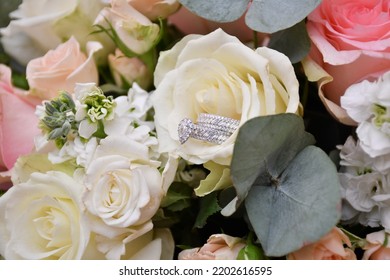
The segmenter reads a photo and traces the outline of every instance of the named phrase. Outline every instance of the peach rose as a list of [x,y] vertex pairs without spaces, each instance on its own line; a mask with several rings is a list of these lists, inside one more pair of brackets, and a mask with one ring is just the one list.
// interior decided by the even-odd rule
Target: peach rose
[[111,7],[107,7],[102,9],[95,21],[95,25],[99,25],[107,30],[112,29],[111,33],[116,44],[121,46],[130,50],[131,51],[137,54],[143,54],[153,48],[159,39],[160,29],[159,25],[154,23],[148,18],[137,10],[125,0],[111,0]]
[[[168,20],[171,24],[175,25],[178,29],[186,35],[191,34],[200,34],[204,35],[209,33],[219,28],[223,29],[227,33],[234,36],[238,37],[242,42],[249,42],[253,40],[254,36],[254,31],[247,26],[245,22],[245,14],[235,21],[226,23],[222,23],[210,21],[198,16],[182,6],[179,11],[169,17]],[[258,33],[258,38],[261,45],[266,45],[267,34]]]
[[363,248],[365,251],[363,257],[364,260],[390,260],[390,245],[388,241],[386,240],[389,238],[389,234],[382,230],[383,231],[374,232],[367,235],[366,238],[367,243],[365,247]]
[[1,37],[0,39],[6,53],[13,57],[17,61],[25,66],[32,59],[42,56],[48,51],[54,48],[63,42],[64,38],[69,38],[73,35],[82,46],[83,49],[86,45],[87,41],[96,40],[102,42],[105,46],[105,50],[113,51],[113,46],[108,37],[103,34],[91,34],[94,29],[91,25],[101,9],[107,5],[107,0],[53,0],[49,1],[35,0],[20,0],[18,1],[1,1],[4,2],[20,2],[18,9],[10,13],[11,21],[7,27],[0,29]]
[[340,98],[349,86],[366,79],[375,79],[390,69],[390,25],[389,2],[377,0],[363,1],[335,0],[325,0],[308,16],[307,29],[313,44],[310,57],[331,76],[322,81],[323,91],[320,91],[321,99],[332,115],[344,123],[351,124],[340,107]]
[[[314,243],[303,246],[302,248],[294,252],[290,253],[287,257],[287,259],[292,260],[356,260],[356,256],[354,252],[350,249],[351,243],[348,237],[338,228],[334,227],[332,230],[318,241]],[[343,247],[347,244],[347,248]]]
[[116,49],[115,54],[111,54],[108,56],[108,60],[111,72],[116,84],[120,87],[130,87],[135,81],[142,89],[148,89],[152,82],[152,75],[143,61],[136,57],[131,58],[127,57],[118,49]]
[[31,90],[30,95],[38,97],[43,100],[47,100],[56,97],[59,90],[72,91],[76,83],[91,82],[98,83],[98,73],[93,56],[94,52],[100,49],[101,45],[96,42],[89,42],[87,46],[89,53],[88,57],[80,50],[80,46],[76,39],[72,37],[67,41],[60,45],[55,49],[48,52],[42,57],[31,60],[27,65],[26,72],[27,79]]
[[210,236],[206,243],[200,248],[196,248],[184,250],[179,253],[178,258],[180,260],[233,260],[237,259],[238,254],[242,248],[246,245],[245,241],[240,238],[232,237],[225,234],[215,234]]
[[[0,171],[5,171],[11,169],[19,156],[31,152],[34,146],[34,137],[39,133],[38,124],[38,120],[35,114],[35,106],[34,101],[26,98],[24,91],[13,87],[11,83],[11,71],[6,65],[0,65]],[[0,179],[0,188],[5,188],[7,185],[3,183],[8,179]]]
[[128,0],[128,3],[136,9],[141,13],[153,21],[158,19],[159,17],[162,18],[166,18],[171,14],[175,12],[180,7],[180,3],[176,0]]

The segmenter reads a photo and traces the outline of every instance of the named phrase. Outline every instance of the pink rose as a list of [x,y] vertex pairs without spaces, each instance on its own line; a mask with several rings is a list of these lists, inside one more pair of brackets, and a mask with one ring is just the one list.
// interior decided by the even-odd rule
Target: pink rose
[[229,236],[225,234],[215,234],[210,236],[206,243],[200,248],[196,248],[184,250],[179,253],[178,258],[180,260],[236,260],[241,249],[246,245],[245,241],[239,238]]
[[390,260],[390,243],[385,240],[389,238],[389,234],[382,230],[383,231],[374,232],[367,235],[366,238],[367,243],[365,247],[363,248],[365,251],[363,257],[364,260]]
[[[333,81],[328,80],[323,88],[324,103],[331,112],[337,111],[340,108],[332,109],[334,105],[339,106],[341,97],[349,86],[365,79],[374,79],[390,69],[390,23],[389,2],[380,0],[362,0],[358,1],[342,0],[325,0],[308,16],[307,29],[310,37],[313,43],[313,47],[310,55],[329,75],[333,77]],[[334,103],[329,105],[329,102]]]
[[116,49],[114,54],[109,54],[108,58],[108,62],[110,67],[111,72],[116,84],[120,87],[125,87],[133,84],[135,81],[141,88],[146,89],[151,85],[152,79],[152,75],[143,61],[136,57],[131,58],[127,57],[118,49]]
[[[38,124],[38,120],[35,114],[35,105],[34,100],[27,99],[24,91],[13,87],[11,83],[11,70],[6,66],[0,64],[0,171],[5,171],[11,169],[19,156],[30,153],[33,149],[34,145],[34,139],[35,135],[39,134]],[[8,179],[0,180],[0,188],[4,188],[3,183]]]
[[60,45],[55,49],[48,52],[42,57],[31,60],[27,65],[26,72],[27,79],[31,89],[30,94],[43,100],[47,100],[56,96],[59,90],[71,91],[75,88],[75,83],[98,82],[98,72],[92,54],[102,46],[98,43],[94,42],[90,42],[86,45],[89,50],[89,54],[88,58],[80,49],[80,46],[76,39],[72,37],[67,41]]
[[170,14],[174,13],[180,7],[180,3],[176,0],[128,0],[128,3],[141,13],[153,21],[158,19],[159,17],[163,18],[167,18]]
[[[171,24],[175,25],[178,29],[186,35],[191,34],[201,34],[205,35],[219,28],[223,29],[227,33],[234,36],[238,37],[242,42],[249,42],[253,40],[254,31],[247,26],[245,22],[245,14],[237,20],[232,22],[226,23],[220,23],[207,20],[198,16],[191,12],[183,6],[182,6],[179,11],[169,17],[168,20]],[[258,37],[259,41],[264,46],[267,36],[266,34],[258,33]]]
[[[356,256],[354,252],[348,247],[351,247],[351,243],[348,237],[338,228],[334,227],[332,230],[318,241],[314,243],[303,246],[302,248],[294,252],[290,253],[287,257],[287,259],[292,260],[356,260]],[[344,247],[346,244],[347,248]]]

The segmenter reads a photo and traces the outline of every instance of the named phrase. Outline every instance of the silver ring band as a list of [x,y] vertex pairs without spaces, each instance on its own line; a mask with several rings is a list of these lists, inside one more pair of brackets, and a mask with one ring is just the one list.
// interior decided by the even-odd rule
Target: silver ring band
[[185,118],[179,123],[178,128],[178,134],[180,143],[183,144],[191,137],[192,138],[204,141],[217,144],[221,144],[227,140],[234,132],[239,126],[240,121],[230,118],[212,114],[200,113],[196,123],[193,123],[189,118]]

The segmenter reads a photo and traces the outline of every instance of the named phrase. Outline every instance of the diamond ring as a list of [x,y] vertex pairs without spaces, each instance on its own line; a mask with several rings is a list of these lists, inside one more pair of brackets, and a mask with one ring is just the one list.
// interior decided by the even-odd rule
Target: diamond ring
[[239,126],[240,121],[230,118],[212,114],[200,113],[196,123],[193,123],[189,118],[185,118],[181,120],[178,126],[178,134],[180,143],[183,144],[191,137],[192,138],[217,144],[221,144],[227,140],[234,132]]

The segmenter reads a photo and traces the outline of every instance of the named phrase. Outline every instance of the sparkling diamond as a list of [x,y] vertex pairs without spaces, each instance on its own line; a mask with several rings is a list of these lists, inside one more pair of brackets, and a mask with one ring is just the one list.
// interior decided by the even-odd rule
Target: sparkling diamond
[[182,119],[184,120],[181,120],[178,126],[178,134],[180,143],[183,144],[187,141],[193,132],[195,127],[193,123],[190,119],[186,118]]

